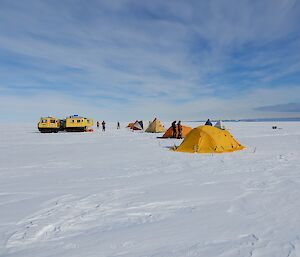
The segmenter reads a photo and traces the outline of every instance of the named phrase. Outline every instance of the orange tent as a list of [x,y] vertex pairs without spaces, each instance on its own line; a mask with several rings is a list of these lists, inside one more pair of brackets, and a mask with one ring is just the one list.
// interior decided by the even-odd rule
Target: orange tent
[[[182,137],[184,138],[192,129],[191,127],[185,126],[182,125]],[[173,131],[171,126],[165,133],[162,137],[163,138],[172,138],[173,134]],[[178,134],[178,130],[176,135],[177,136]]]
[[130,123],[127,125],[127,129],[128,128],[132,129],[134,124],[135,123]]

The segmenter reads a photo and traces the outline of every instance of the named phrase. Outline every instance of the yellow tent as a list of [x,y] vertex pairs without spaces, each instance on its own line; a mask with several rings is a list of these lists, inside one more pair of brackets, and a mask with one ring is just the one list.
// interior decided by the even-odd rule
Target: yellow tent
[[183,142],[180,145],[175,151],[181,152],[200,153],[216,153],[231,152],[244,149],[245,147],[241,145],[238,141],[235,140],[232,136],[227,130],[223,130],[215,127],[203,125],[193,129],[185,138]]
[[146,132],[151,133],[158,133],[165,132],[166,130],[163,124],[156,118],[149,124],[148,128],[144,131]]

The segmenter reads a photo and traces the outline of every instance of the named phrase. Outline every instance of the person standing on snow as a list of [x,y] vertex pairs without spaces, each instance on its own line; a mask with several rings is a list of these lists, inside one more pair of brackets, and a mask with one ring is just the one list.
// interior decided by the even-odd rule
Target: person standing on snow
[[178,137],[176,138],[181,139],[182,139],[182,128],[181,121],[178,121],[177,125],[178,131]]
[[104,120],[102,123],[102,131],[105,132],[105,124],[106,124]]
[[121,123],[117,122],[117,129],[120,129],[120,124]]
[[173,121],[171,127],[172,125],[172,138],[176,138],[176,133],[177,135],[176,128],[176,121]]
[[97,123],[97,129],[99,129],[100,124],[98,120]]
[[212,126],[212,124],[210,120],[211,119],[208,119],[205,124],[206,125]]

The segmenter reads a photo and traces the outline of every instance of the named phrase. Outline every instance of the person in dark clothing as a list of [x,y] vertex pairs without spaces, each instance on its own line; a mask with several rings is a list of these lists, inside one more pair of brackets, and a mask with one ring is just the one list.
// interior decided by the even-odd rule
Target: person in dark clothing
[[208,119],[205,124],[206,125],[212,126],[212,124],[210,120],[211,119]]
[[139,125],[140,124],[142,129],[144,129],[143,125],[143,121],[139,121]]
[[172,138],[176,138],[177,133],[176,128],[176,121],[173,121],[171,127],[172,125]]
[[181,121],[178,121],[177,125],[178,133],[178,137],[176,138],[181,139],[182,139],[182,128]]
[[97,129],[99,129],[100,124],[98,120],[97,123]]
[[105,131],[105,126],[106,124],[104,120],[102,123],[102,131]]
[[120,129],[120,124],[121,123],[117,122],[117,129]]

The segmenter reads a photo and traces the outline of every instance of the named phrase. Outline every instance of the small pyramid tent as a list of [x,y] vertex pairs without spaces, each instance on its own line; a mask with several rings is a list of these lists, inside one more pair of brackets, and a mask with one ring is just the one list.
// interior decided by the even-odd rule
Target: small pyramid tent
[[152,133],[161,133],[166,131],[165,127],[164,126],[161,122],[161,121],[156,118],[149,124],[149,125],[147,129],[146,128],[145,132]]
[[[187,126],[182,125],[182,137],[185,138],[188,133],[192,130],[192,128]],[[173,134],[172,125],[165,133],[162,137],[163,138],[172,138]],[[177,130],[177,134],[176,136],[178,135],[178,131]]]
[[218,153],[231,152],[244,149],[244,147],[237,141],[233,137],[227,130],[223,130],[210,126],[204,125],[193,129],[186,137],[179,147],[174,150],[179,152],[200,153]]
[[224,130],[226,129],[222,121],[220,120],[218,121],[217,122],[214,126],[214,127]]
[[132,129],[135,130],[143,130],[143,129],[140,122],[138,121],[137,121],[132,125]]

